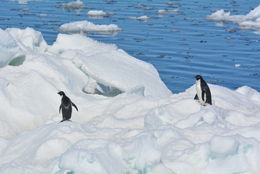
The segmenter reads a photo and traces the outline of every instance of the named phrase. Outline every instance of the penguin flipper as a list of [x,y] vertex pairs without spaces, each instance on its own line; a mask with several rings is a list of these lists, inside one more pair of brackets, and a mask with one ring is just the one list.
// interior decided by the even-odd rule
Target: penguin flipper
[[73,107],[78,111],[78,109],[76,105],[72,102],[71,102]]
[[207,96],[206,103],[210,104],[211,105],[212,105],[211,94],[209,90],[207,94],[206,93]]
[[59,110],[59,115],[62,108],[62,105],[60,105]]
[[205,94],[206,94],[205,90],[202,90],[202,100],[205,101]]
[[194,100],[199,100],[197,93],[194,98]]

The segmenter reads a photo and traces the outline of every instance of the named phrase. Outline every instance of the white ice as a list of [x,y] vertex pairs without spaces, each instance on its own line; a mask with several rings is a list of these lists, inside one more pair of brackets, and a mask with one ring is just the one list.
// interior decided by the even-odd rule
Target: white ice
[[182,12],[178,9],[161,9],[159,10],[158,11],[159,16],[160,15],[164,15],[165,13],[169,13],[178,14]]
[[90,10],[90,12],[89,10],[87,14],[90,16],[107,16],[111,15],[111,13],[105,12],[101,10]]
[[145,15],[144,16],[134,17],[128,17],[128,19],[139,20],[147,20],[151,17],[149,17]]
[[30,1],[41,1],[39,0],[13,0],[11,1],[16,1],[20,4],[26,4]]
[[215,12],[208,16],[207,15],[207,19],[212,20],[218,22],[231,22],[239,24],[239,26],[241,29],[248,30],[252,30],[256,32],[254,33],[260,34],[260,4],[259,6],[249,12],[248,14],[244,15],[231,15],[231,13],[230,12],[226,12],[222,9]]
[[66,23],[61,25],[60,27],[60,31],[63,32],[79,33],[84,32],[117,32],[121,31],[121,28],[120,28],[116,25],[115,24],[103,25],[94,24],[94,23],[87,21],[75,21],[77,22]]
[[[0,51],[1,55],[0,86],[0,174],[16,173],[21,174],[143,174],[227,174],[235,173],[259,174],[260,168],[260,92],[246,86],[233,90],[221,86],[209,84],[213,100],[213,105],[203,106],[193,99],[195,95],[195,84],[180,94],[172,94],[162,81],[156,69],[150,64],[132,57],[115,45],[102,43],[82,35],[76,34],[59,34],[55,42],[51,45],[47,45],[41,33],[30,28],[22,29],[13,28],[0,31],[1,40]],[[59,123],[62,117],[58,112],[60,101],[59,90],[63,90],[79,108],[78,112],[73,110],[71,122],[67,121]]]
[[62,3],[60,7],[65,8],[69,10],[73,10],[80,9],[84,8],[84,3],[80,0],[75,0],[77,1],[73,1],[66,3]]

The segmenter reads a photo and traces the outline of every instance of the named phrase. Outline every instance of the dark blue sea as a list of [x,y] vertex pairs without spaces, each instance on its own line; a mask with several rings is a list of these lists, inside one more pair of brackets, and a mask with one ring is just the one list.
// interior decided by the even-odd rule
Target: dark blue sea
[[[208,83],[220,85],[233,89],[246,85],[260,91],[260,35],[256,34],[252,31],[245,30],[241,30],[237,24],[231,23],[225,23],[221,26],[212,21],[207,20],[206,17],[215,11],[222,9],[231,11],[233,16],[238,14],[245,15],[260,4],[260,0],[176,0],[174,1],[166,0],[82,0],[84,8],[76,10],[61,8],[61,4],[71,2],[71,0],[67,1],[55,0],[36,0],[32,1],[20,0],[1,0],[0,7],[0,28],[4,29],[9,28],[22,28],[31,27],[41,32],[48,44],[52,44],[55,40],[58,33],[60,25],[70,22],[85,20],[91,21],[95,24],[115,24],[122,28],[121,32],[112,34],[96,33],[85,33],[90,37],[102,42],[116,44],[117,46],[136,58],[146,61],[154,65],[158,71],[162,79],[171,91],[175,93],[183,91],[195,83],[194,75],[201,74]],[[113,15],[102,18],[94,18],[87,15],[88,10],[102,10],[106,12],[113,13]],[[139,20],[132,20],[128,17],[139,17],[144,15],[149,17],[147,21]],[[175,10],[175,12],[171,12],[160,15],[157,10]]]

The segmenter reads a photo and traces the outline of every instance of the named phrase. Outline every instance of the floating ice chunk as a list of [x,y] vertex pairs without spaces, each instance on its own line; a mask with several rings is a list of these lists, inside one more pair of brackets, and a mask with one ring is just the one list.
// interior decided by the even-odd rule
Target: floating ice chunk
[[107,13],[101,10],[91,10],[90,12],[89,10],[87,14],[91,16],[106,16],[107,14]]
[[242,65],[239,64],[235,64],[235,67],[238,68]]
[[226,12],[222,9],[220,10],[219,10],[215,12],[208,16],[207,15],[207,19],[219,22],[236,22],[236,23],[244,20],[245,16],[241,15],[232,16],[231,17],[230,12]]
[[215,12],[208,16],[207,15],[207,19],[212,20],[218,22],[233,22],[239,24],[239,25],[241,29],[250,30],[254,30],[256,34],[257,33],[260,33],[260,4],[259,6],[249,12],[248,14],[244,15],[230,15],[230,12],[226,12],[222,9]]
[[66,3],[61,4],[60,8],[61,6],[61,8],[65,8],[69,10],[73,10],[80,9],[84,8],[84,3],[82,1],[78,0],[77,0],[75,1],[74,1]]
[[113,14],[111,13],[105,12],[101,10],[90,10],[90,12],[89,10],[87,14],[90,16],[94,17],[98,17],[109,16]]
[[151,17],[145,16],[141,16],[139,17],[128,17],[128,19],[141,20],[147,20]]
[[26,4],[30,1],[40,1],[38,0],[13,0],[11,1],[16,1],[20,4]]
[[118,27],[118,26],[114,24],[106,25],[97,25],[91,22],[87,21],[76,21],[78,22],[73,22],[64,24],[60,26],[60,31],[63,32],[70,32],[74,33],[87,32],[118,32],[122,30],[122,29]]
[[170,13],[177,14],[181,13],[181,10],[177,9],[161,9],[159,10],[158,11],[159,16],[160,15],[164,15],[166,13]]
[[48,17],[50,15],[42,13],[37,15],[40,17]]
[[253,30],[257,31],[254,33],[259,34],[260,32],[260,17],[259,17],[254,21],[244,21],[239,23],[241,29],[249,30]]

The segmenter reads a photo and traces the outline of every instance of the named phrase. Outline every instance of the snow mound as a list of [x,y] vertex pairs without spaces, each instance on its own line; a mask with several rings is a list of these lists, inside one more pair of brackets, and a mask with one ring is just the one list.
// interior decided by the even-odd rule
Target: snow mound
[[[25,57],[23,63],[18,66],[14,66],[4,63],[0,70],[0,174],[16,173],[23,174],[33,173],[42,174],[105,174],[109,173],[118,174],[128,173],[133,174],[139,173],[152,174],[219,174],[242,173],[259,174],[260,168],[260,93],[252,88],[245,86],[232,90],[221,86],[209,84],[213,100],[213,105],[202,106],[193,99],[195,95],[195,84],[180,94],[172,94],[161,80],[155,68],[150,64],[136,59],[114,45],[102,43],[85,36],[77,34],[59,34],[53,45],[47,45],[40,33],[30,28],[24,29],[13,29],[0,30],[1,48],[1,54],[5,57],[9,57],[7,62],[20,53]],[[59,90],[63,90],[79,108],[78,113],[73,110],[72,121],[59,122],[62,118],[58,111],[60,101]]]
[[260,4],[259,6],[249,12],[248,14],[244,15],[230,15],[230,12],[226,12],[222,9],[215,12],[208,16],[207,15],[207,19],[212,20],[218,22],[231,22],[239,24],[240,28],[246,30],[252,30],[256,32],[254,33],[260,34]]
[[104,25],[97,25],[91,22],[87,21],[76,21],[78,22],[73,22],[64,24],[60,26],[60,31],[63,32],[79,33],[84,32],[117,32],[121,31],[121,28],[114,24]]

